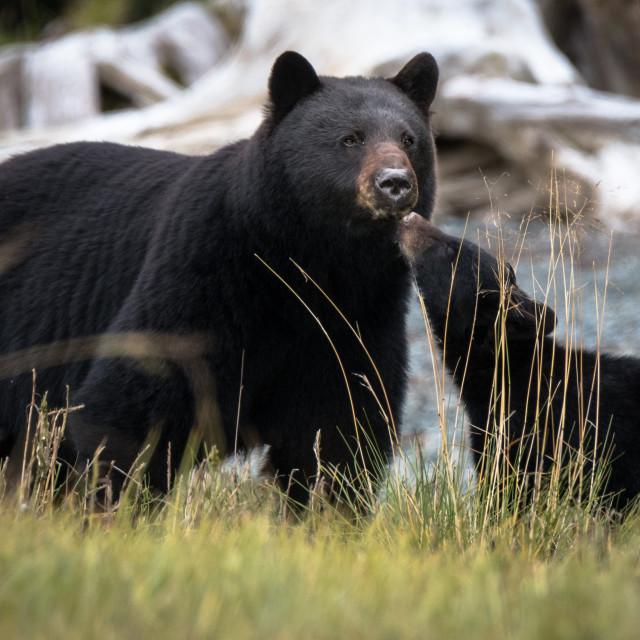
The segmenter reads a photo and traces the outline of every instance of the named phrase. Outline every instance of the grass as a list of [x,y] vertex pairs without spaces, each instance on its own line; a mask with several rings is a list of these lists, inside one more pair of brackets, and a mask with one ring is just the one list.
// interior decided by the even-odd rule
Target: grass
[[254,513],[232,524],[214,518],[188,530],[153,525],[93,527],[83,531],[75,519],[58,515],[42,519],[4,514],[0,521],[3,544],[0,550],[0,631],[5,638],[133,638],[137,637],[234,638],[450,638],[454,637],[555,638],[633,638],[637,632],[639,583],[636,533],[609,547],[585,536],[576,540],[573,549],[550,560],[515,550],[503,540],[490,549],[473,545],[462,552],[455,546],[434,551],[419,547],[402,529],[390,541],[377,534],[375,522],[355,536],[330,529],[311,533],[302,526],[275,525],[267,515]]
[[[443,446],[435,464],[428,464],[419,445],[399,452],[398,464],[387,471],[375,497],[365,496],[370,513],[328,504],[319,486],[308,509],[299,514],[290,511],[282,494],[269,478],[257,477],[219,460],[214,449],[200,465],[190,465],[168,495],[155,495],[134,471],[118,506],[108,501],[92,464],[62,484],[56,451],[69,408],[53,412],[44,403],[31,409],[30,432],[34,443],[15,470],[5,463],[0,478],[0,638],[337,638],[636,638],[640,620],[640,517],[634,509],[623,519],[617,518],[593,495],[580,505],[557,482],[541,483],[535,499],[523,509],[514,509],[510,496],[519,495],[521,478],[504,467],[473,480],[457,455],[461,442],[458,399],[449,389],[442,367],[434,360]],[[554,307],[567,310],[566,342],[575,340],[580,314],[577,235],[579,216],[549,225],[552,245],[548,280],[535,285]],[[557,190],[549,205],[558,210]],[[572,472],[581,471],[579,455]]]
[[373,516],[348,520],[329,508],[306,514],[300,521],[280,516],[281,497],[274,488],[250,478],[239,478],[210,462],[200,475],[201,491],[196,490],[198,472],[161,501],[143,494],[143,506],[130,504],[115,513],[90,512],[76,499],[39,512],[6,496],[0,516],[0,636],[7,638],[125,638],[148,637],[223,638],[446,638],[459,637],[482,638],[634,638],[639,621],[640,576],[638,518],[615,524],[574,507],[535,519],[501,518],[483,522],[475,492],[460,492],[455,484],[423,471],[414,484],[398,484],[393,474]]

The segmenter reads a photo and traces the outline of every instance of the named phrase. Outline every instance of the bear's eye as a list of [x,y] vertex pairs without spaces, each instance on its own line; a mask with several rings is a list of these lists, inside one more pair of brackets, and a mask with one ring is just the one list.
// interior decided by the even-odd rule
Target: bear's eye
[[359,139],[354,135],[348,135],[350,136],[346,136],[343,140],[343,144],[346,146],[352,146],[356,145],[360,143]]
[[402,138],[402,142],[405,147],[408,148],[414,145],[414,141],[413,137],[407,134],[404,134]]

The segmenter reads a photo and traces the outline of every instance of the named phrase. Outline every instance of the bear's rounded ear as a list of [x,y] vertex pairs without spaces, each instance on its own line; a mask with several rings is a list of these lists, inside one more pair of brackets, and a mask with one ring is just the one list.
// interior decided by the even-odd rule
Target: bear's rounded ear
[[272,68],[268,84],[271,116],[275,122],[280,121],[293,107],[298,101],[319,89],[321,84],[315,70],[305,57],[296,52],[288,51],[280,55],[276,60]]
[[557,323],[555,312],[545,304],[531,299],[523,292],[519,290],[515,293],[516,299],[516,305],[508,312],[506,324],[507,337],[518,340],[533,340],[538,336],[548,335],[555,330]]
[[438,66],[434,58],[431,54],[424,52],[417,55],[413,58],[392,78],[387,79],[400,89],[423,110],[427,111],[432,103],[436,93],[439,75],[439,71]]

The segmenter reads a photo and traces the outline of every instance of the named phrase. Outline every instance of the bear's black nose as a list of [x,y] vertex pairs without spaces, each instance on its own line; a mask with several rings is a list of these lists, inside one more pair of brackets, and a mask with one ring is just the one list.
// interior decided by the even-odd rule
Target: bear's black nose
[[406,202],[412,201],[414,197],[414,182],[409,171],[405,169],[390,168],[386,168],[381,171],[376,180],[376,185],[378,189],[382,193],[384,197],[390,200],[396,205],[402,206]]

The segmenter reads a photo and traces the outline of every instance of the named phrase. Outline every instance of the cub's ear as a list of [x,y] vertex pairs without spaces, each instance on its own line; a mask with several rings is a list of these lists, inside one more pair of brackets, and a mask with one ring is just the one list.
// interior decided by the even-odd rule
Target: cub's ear
[[270,104],[270,113],[274,123],[279,122],[293,107],[298,101],[320,88],[321,84],[317,74],[306,58],[296,52],[288,51],[280,55],[276,60],[272,68],[268,84]]
[[555,330],[557,322],[556,316],[553,310],[546,305],[540,302],[532,300],[523,292],[519,292],[521,300],[515,307],[509,309],[507,316],[506,327],[508,337],[517,340],[531,340],[536,338],[536,336],[548,335]]
[[435,96],[438,82],[439,74],[438,66],[434,58],[431,54],[424,52],[417,55],[408,62],[393,78],[389,78],[389,81],[396,85],[401,90],[424,111],[428,110]]

